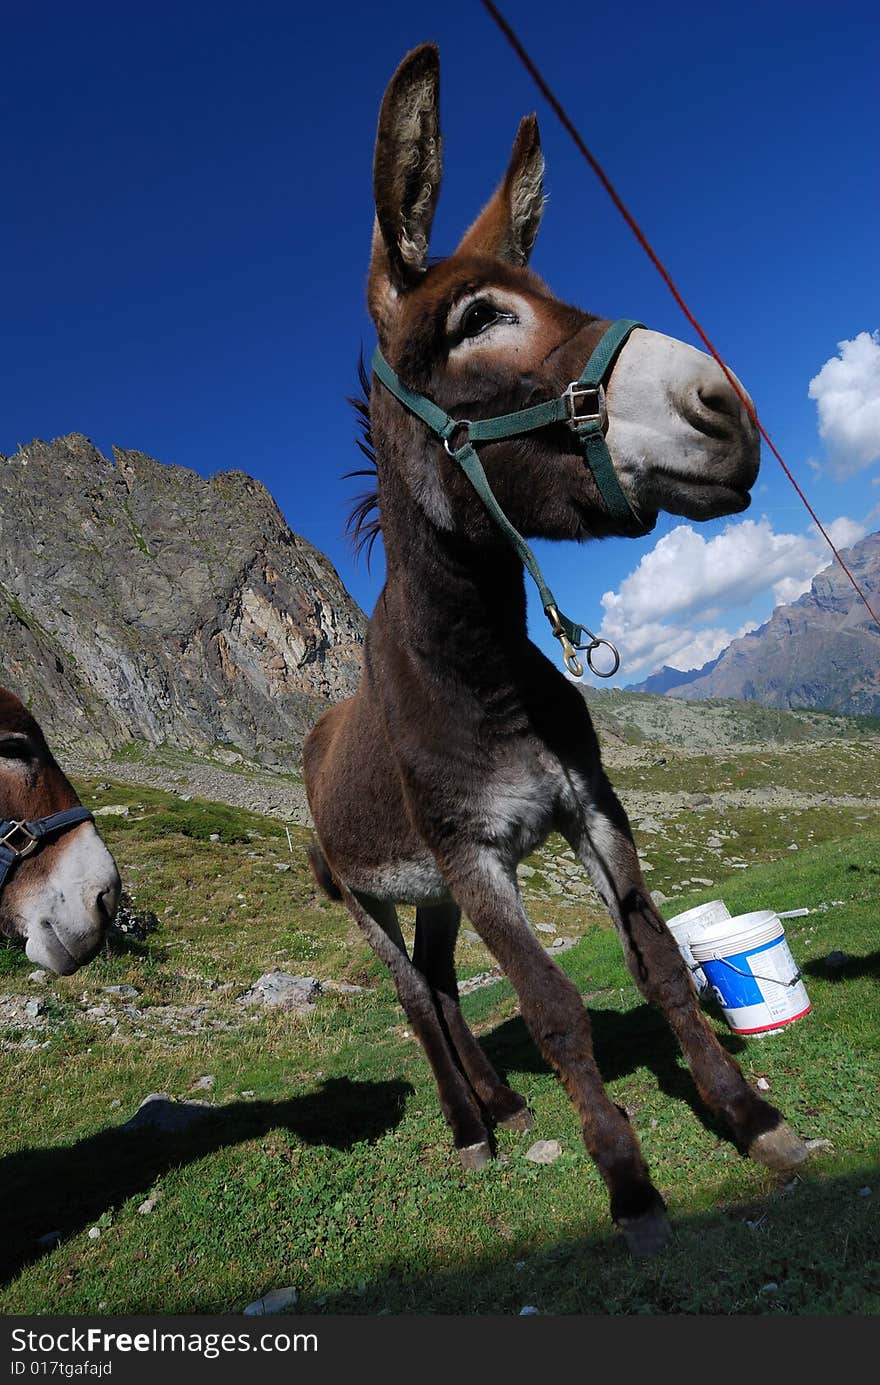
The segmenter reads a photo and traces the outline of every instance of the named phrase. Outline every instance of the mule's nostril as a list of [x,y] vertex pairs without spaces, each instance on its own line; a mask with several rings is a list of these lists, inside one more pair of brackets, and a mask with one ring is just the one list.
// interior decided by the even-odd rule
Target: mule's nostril
[[698,387],[697,394],[703,406],[712,413],[735,419],[739,418],[741,402],[733,389],[726,383],[714,383]]
[[117,911],[121,892],[121,881],[117,877],[111,884],[99,893],[96,903],[99,915],[103,917],[106,925],[112,921]]
[[736,393],[723,377],[719,380],[712,377],[693,383],[690,390],[682,399],[680,407],[682,415],[693,428],[708,437],[729,443],[745,425],[745,411]]

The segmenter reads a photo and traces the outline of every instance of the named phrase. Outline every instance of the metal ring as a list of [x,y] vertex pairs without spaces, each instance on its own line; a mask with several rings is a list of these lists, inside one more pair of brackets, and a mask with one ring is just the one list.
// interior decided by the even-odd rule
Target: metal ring
[[[607,639],[597,638],[586,649],[586,658],[589,667],[594,676],[601,678],[610,678],[616,674],[620,665],[620,656],[616,647]],[[603,645],[611,651],[614,661],[612,668],[606,672],[595,667],[593,661],[593,652]]]
[[[465,428],[467,435],[465,442],[462,446],[467,446],[470,442],[469,430],[473,420],[466,419],[456,421],[456,426],[454,432],[457,432],[459,428]],[[450,437],[443,438],[444,449],[451,458],[455,459],[455,452],[459,450],[458,448],[454,449],[450,447]]]

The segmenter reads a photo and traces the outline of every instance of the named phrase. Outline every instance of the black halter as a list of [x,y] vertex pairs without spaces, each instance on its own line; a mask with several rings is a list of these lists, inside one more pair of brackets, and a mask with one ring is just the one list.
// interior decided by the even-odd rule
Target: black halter
[[[624,343],[641,322],[621,318],[606,329],[579,377],[559,397],[510,414],[474,421],[453,419],[432,400],[404,386],[377,346],[371,368],[389,391],[442,441],[448,456],[461,467],[488,512],[517,553],[536,584],[554,636],[561,642],[565,666],[573,677],[580,678],[584,669],[576,653],[585,649],[587,662],[595,677],[613,677],[621,663],[618,651],[610,642],[562,614],[528,544],[506,516],[494,495],[473,443],[511,438],[558,423],[568,424],[601,493],[609,515],[624,533],[641,536],[651,528],[633,508],[620,483],[604,436],[608,422],[604,390]],[[593,665],[592,654],[604,645],[613,656],[613,667],[605,671]],[[454,449],[450,442],[457,436],[464,441]]]
[[82,806],[76,806],[34,821],[12,820],[0,820],[0,894],[14,866],[22,859],[37,851],[45,839],[83,822],[94,821],[92,813]]

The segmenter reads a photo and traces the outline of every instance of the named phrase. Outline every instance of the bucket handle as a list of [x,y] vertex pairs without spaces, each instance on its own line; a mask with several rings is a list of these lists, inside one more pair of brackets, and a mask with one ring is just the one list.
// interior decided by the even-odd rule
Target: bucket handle
[[721,962],[736,974],[746,978],[760,980],[779,985],[784,988],[794,987],[801,979],[801,972],[797,970],[792,978],[787,982],[782,981],[775,977],[771,978],[749,971],[745,971],[733,965],[727,958],[716,957],[710,960]]

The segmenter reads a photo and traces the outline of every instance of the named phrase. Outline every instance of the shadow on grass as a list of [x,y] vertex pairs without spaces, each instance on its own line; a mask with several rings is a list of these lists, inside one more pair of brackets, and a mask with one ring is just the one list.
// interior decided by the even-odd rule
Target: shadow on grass
[[[0,1217],[0,1282],[5,1283],[63,1239],[91,1224],[106,1211],[117,1208],[135,1193],[147,1191],[168,1169],[188,1164],[222,1148],[252,1140],[279,1128],[289,1130],[306,1143],[348,1150],[356,1143],[377,1140],[400,1123],[411,1086],[403,1081],[371,1082],[341,1078],[324,1081],[321,1090],[280,1102],[246,1102],[192,1109],[172,1102],[157,1103],[171,1120],[166,1130],[145,1123],[141,1113],[125,1126],[106,1129],[71,1145],[21,1150],[0,1160],[0,1185],[4,1189]],[[195,1117],[187,1129],[174,1128],[174,1115]],[[51,1245],[40,1246],[36,1238],[58,1232]]]
[[[777,1191],[701,1214],[671,1217],[672,1241],[656,1258],[633,1260],[616,1230],[549,1243],[500,1244],[483,1256],[423,1271],[390,1262],[383,1272],[364,1284],[354,1273],[350,1285],[314,1299],[303,1296],[297,1311],[303,1314],[519,1314],[526,1304],[543,1314],[859,1315],[880,1312],[879,1198],[864,1197],[864,1184],[877,1188],[880,1168],[873,1164],[835,1177],[807,1176],[792,1194]],[[196,1302],[188,1311],[207,1311]]]
[[826,958],[815,959],[802,965],[801,970],[809,975],[831,983],[851,980],[865,976],[880,980],[880,952],[875,952],[861,957],[849,956],[838,965],[829,964]]
[[[660,1091],[673,1099],[685,1102],[705,1128],[717,1136],[729,1138],[728,1129],[715,1119],[703,1104],[671,1029],[661,1014],[647,1003],[624,1012],[589,1008],[595,1056],[603,1079],[607,1083],[646,1068],[654,1074]],[[503,1080],[507,1081],[514,1072],[547,1073],[549,1069],[536,1048],[522,1019],[515,1016],[481,1037],[481,1045]],[[719,1034],[721,1045],[734,1056],[746,1048],[745,1042],[733,1033]]]

